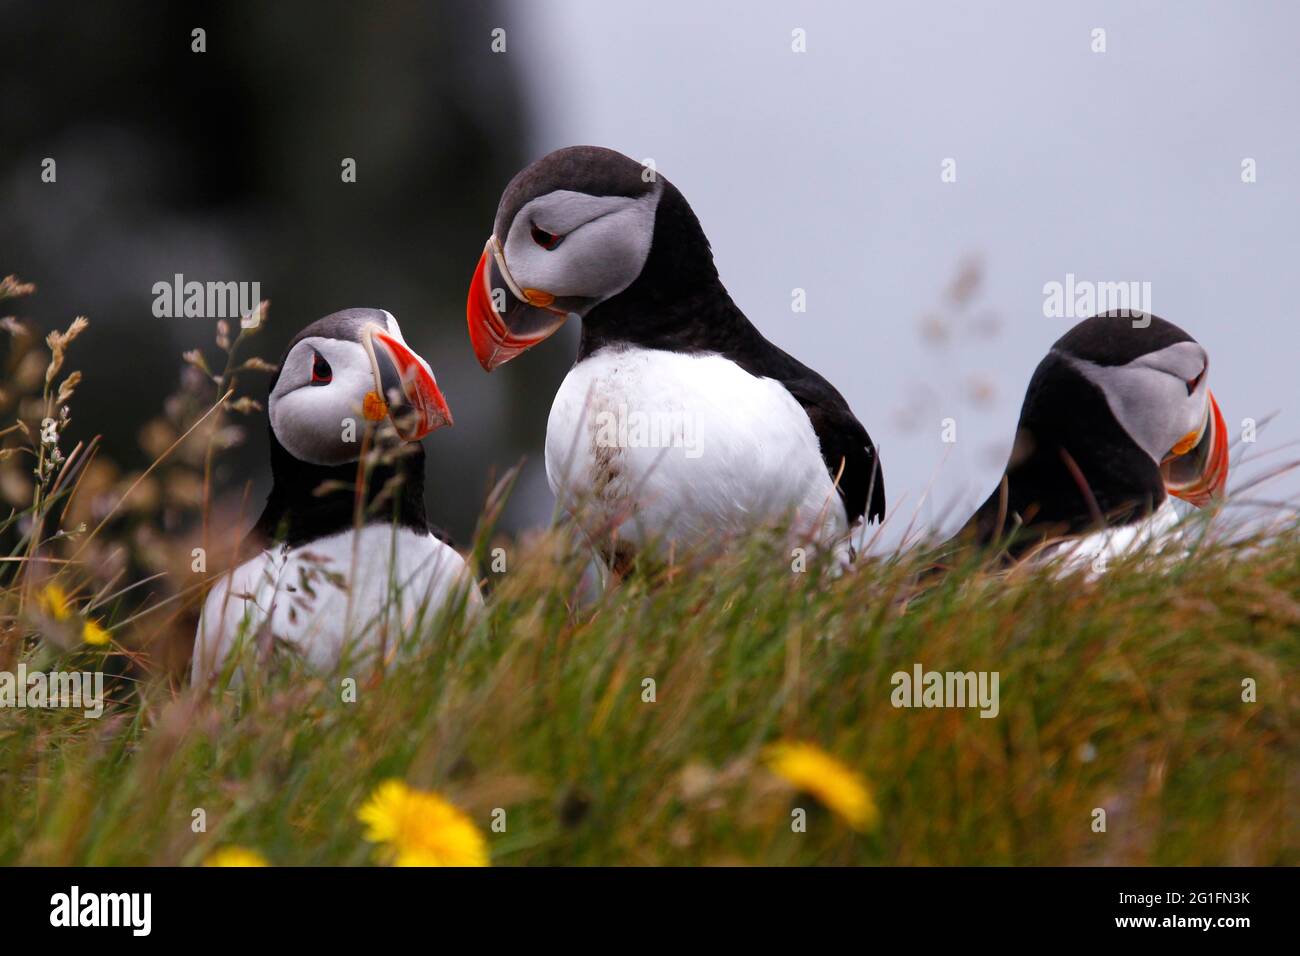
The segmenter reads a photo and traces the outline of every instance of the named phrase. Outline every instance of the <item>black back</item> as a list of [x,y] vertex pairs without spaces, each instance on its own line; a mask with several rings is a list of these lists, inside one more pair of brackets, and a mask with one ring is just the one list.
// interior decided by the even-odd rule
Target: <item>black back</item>
[[1052,537],[1131,523],[1145,518],[1162,504],[1167,494],[1157,464],[1132,439],[1113,416],[1102,390],[1070,363],[1071,357],[1103,365],[1120,365],[1173,344],[1193,340],[1183,329],[1152,315],[1146,328],[1133,328],[1134,317],[1110,313],[1083,321],[1059,339],[1035,370],[1024,399],[1013,453],[1002,480],[958,535],[981,545],[1005,544],[1012,558]]
[[[716,353],[735,362],[751,374],[779,381],[804,408],[818,439],[827,470],[838,486],[850,524],[865,514],[869,520],[882,520],[885,512],[884,480],[874,444],[839,392],[820,375],[766,340],[734,303],[719,278],[708,241],[693,210],[677,188],[658,175],[662,192],[657,209],[651,249],[641,273],[627,289],[590,310],[583,318],[578,362],[604,346],[626,345],[689,353]],[[640,164],[611,150],[576,146],[557,155],[563,167],[558,173],[547,160],[537,166],[526,181],[517,176],[503,197],[497,223],[500,236],[520,207],[531,198],[555,188],[580,189],[595,195],[639,195],[655,187],[642,181]]]

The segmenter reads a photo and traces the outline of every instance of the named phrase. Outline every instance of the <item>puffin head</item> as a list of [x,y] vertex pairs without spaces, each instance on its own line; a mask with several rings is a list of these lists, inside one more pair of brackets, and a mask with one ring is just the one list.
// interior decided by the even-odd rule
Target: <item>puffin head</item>
[[1078,324],[1055,343],[1051,352],[1100,391],[1116,423],[1157,468],[1166,492],[1202,507],[1221,495],[1228,476],[1228,442],[1225,421],[1208,384],[1208,354],[1185,330],[1156,316],[1112,313],[1095,316]]
[[661,198],[673,188],[649,168],[613,150],[588,145],[558,149],[519,172],[502,193],[493,231],[479,260],[468,294],[467,315],[471,341],[482,367],[490,371],[553,334],[572,315],[584,316],[592,309],[627,289],[641,274],[649,257]]
[[402,441],[416,441],[437,428],[452,424],[451,414],[427,362],[406,345],[395,317],[379,309],[350,309],[331,314],[307,326],[290,343],[270,392],[267,411],[273,436],[295,459],[315,465],[334,466],[357,460],[361,456],[360,437],[366,422],[390,426]]

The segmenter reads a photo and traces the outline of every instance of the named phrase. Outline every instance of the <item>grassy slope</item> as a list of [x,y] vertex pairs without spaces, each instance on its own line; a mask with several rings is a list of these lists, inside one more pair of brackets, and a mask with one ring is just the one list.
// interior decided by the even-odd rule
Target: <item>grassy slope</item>
[[[382,679],[360,673],[358,702],[341,703],[338,680],[276,669],[219,698],[146,684],[143,703],[90,722],[63,711],[0,711],[0,863],[189,864],[225,843],[254,847],[278,864],[364,863],[371,858],[354,813],[376,782],[391,775],[444,793],[487,828],[493,808],[506,808],[507,830],[487,835],[496,864],[1061,864],[1299,864],[1295,792],[1300,739],[1300,537],[1293,531],[1261,550],[1205,552],[1165,575],[1118,563],[1095,585],[1030,573],[997,576],[966,570],[919,594],[909,561],[874,562],[833,583],[795,572],[756,543],[753,552],[651,587],[633,581],[580,608],[575,600],[583,562],[551,535],[512,548],[510,572],[497,577],[489,618],[469,631],[442,628],[420,658]],[[775,779],[758,759],[762,745],[781,738],[812,740],[870,780],[882,813],[878,830],[860,835]],[[934,670],[998,670],[1002,713],[986,720],[970,710],[902,710],[890,705],[890,675],[919,661]],[[791,832],[791,807],[810,807],[807,833]],[[1108,809],[1107,833],[1091,831],[1094,807]],[[1258,703],[1240,700],[1245,676],[1258,682]],[[191,832],[193,809],[207,811],[207,833]],[[642,702],[642,680],[656,680],[656,702]]]

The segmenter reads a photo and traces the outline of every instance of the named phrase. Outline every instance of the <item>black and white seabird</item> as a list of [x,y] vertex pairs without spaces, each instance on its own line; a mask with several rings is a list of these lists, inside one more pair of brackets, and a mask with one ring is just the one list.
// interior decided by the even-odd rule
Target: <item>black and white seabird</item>
[[797,537],[846,553],[848,532],[859,519],[880,520],[886,511],[884,485],[876,448],[844,399],[824,378],[766,340],[733,302],[719,278],[707,238],[686,199],[670,182],[641,164],[610,149],[582,146],[557,150],[520,172],[506,188],[468,294],[469,333],[479,361],[488,372],[545,339],[575,313],[583,323],[577,360],[555,396],[548,423],[545,454],[549,483],[561,502],[619,567],[650,542],[689,551],[720,542],[769,522],[789,519]]
[[[406,345],[395,317],[380,309],[348,309],[313,322],[291,341],[270,390],[268,404],[273,488],[247,543],[261,552],[219,578],[205,601],[192,660],[192,678],[196,683],[218,673],[238,641],[268,638],[301,654],[315,670],[330,670],[345,655],[353,661],[381,646],[392,652],[400,639],[447,607],[477,608],[482,599],[462,557],[432,533],[425,514],[423,436],[453,421],[429,365]],[[379,451],[365,480],[366,500],[358,522],[355,490],[364,443]]]
[[1208,384],[1208,356],[1205,349],[1180,327],[1151,314],[1109,313],[1084,320],[1058,340],[1035,370],[1026,392],[1010,460],[998,485],[955,539],[1002,548],[1013,559],[1053,539],[1070,538],[1069,552],[1090,561],[1118,553],[1168,531],[1177,520],[1169,494],[1202,508],[1221,495],[1228,476],[1228,439],[1224,419]]

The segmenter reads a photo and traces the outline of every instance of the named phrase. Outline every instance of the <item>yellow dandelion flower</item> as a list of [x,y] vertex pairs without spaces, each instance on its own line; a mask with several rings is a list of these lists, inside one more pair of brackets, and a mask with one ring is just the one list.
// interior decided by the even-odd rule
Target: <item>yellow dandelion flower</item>
[[42,611],[49,616],[61,621],[67,619],[72,613],[67,594],[59,584],[49,583],[38,594],[38,604]]
[[102,646],[108,644],[111,639],[111,634],[94,619],[87,619],[83,625],[82,637],[85,643],[96,646]]
[[266,867],[270,865],[264,856],[255,850],[237,846],[227,846],[218,849],[208,856],[203,862],[203,867]]
[[821,803],[843,818],[853,829],[863,832],[874,829],[879,820],[879,812],[869,787],[864,778],[816,746],[797,742],[781,742],[768,747],[764,755],[765,762],[771,771],[799,790],[811,794]]
[[366,840],[381,844],[380,859],[401,866],[488,866],[488,853],[484,837],[468,816],[437,794],[410,788],[403,780],[391,779],[381,783],[357,813],[357,818],[367,826]]

